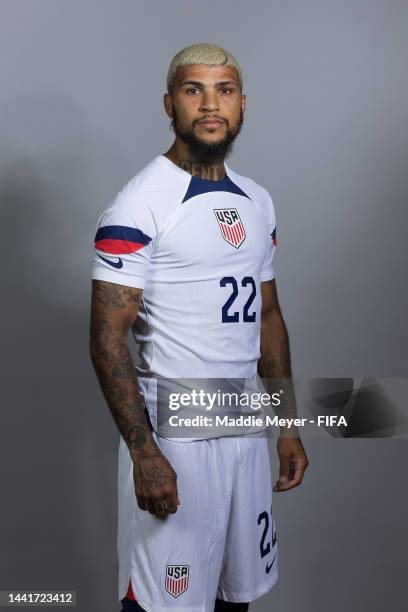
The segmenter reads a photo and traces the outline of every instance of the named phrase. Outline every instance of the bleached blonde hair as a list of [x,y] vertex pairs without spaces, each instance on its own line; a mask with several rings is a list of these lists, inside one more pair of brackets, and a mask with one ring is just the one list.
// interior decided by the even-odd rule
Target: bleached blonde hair
[[211,43],[195,43],[180,50],[173,58],[170,65],[167,76],[167,84],[168,92],[172,93],[174,86],[175,75],[178,67],[182,66],[195,64],[218,65],[231,66],[235,67],[238,73],[240,86],[242,90],[243,82],[242,73],[239,64],[232,54],[222,47]]

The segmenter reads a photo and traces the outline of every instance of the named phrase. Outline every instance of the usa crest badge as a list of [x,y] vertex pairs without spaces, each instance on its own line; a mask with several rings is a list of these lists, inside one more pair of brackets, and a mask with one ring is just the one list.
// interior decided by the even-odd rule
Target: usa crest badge
[[214,210],[223,239],[234,247],[238,249],[245,239],[246,236],[244,227],[238,212],[235,208],[229,208],[227,209],[214,209]]
[[188,587],[189,575],[189,565],[166,565],[166,576],[165,585],[166,591],[176,598],[186,591]]

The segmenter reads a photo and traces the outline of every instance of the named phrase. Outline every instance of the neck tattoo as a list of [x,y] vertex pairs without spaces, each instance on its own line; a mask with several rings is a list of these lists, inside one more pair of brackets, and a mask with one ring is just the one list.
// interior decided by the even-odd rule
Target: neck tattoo
[[215,180],[215,181],[224,179],[226,175],[225,168],[223,163],[219,164],[209,164],[195,163],[188,160],[182,160],[177,163],[182,169],[197,177],[209,180]]

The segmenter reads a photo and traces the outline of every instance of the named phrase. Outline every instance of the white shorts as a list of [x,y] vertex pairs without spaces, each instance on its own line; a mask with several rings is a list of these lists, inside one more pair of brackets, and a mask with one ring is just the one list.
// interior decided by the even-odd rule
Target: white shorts
[[119,445],[118,518],[119,593],[119,601],[126,596],[130,579],[134,595],[140,606],[148,612],[172,611],[213,612],[216,598],[232,602],[250,602],[269,591],[278,578],[276,531],[275,519],[272,507],[272,483],[267,439],[263,434],[216,438],[185,443],[168,440],[153,433],[157,443],[177,474],[177,486],[181,504],[176,513],[160,519],[138,508],[134,490],[133,468],[128,449],[122,437]]

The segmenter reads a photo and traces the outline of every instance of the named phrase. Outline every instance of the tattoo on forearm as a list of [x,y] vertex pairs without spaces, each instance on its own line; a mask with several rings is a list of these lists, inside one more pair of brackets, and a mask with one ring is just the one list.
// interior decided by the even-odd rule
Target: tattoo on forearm
[[142,447],[146,443],[147,439],[146,432],[144,426],[136,425],[128,429],[128,442],[130,447],[136,450]]
[[266,378],[288,378],[292,377],[289,344],[289,339],[286,327],[279,314],[275,316],[279,316],[280,325],[276,325],[269,331],[263,334],[261,341],[261,355],[258,366],[258,370],[261,377]]
[[[273,409],[278,417],[288,419],[297,417],[297,412],[295,392],[292,377],[289,343],[289,339],[286,327],[280,312],[277,302],[273,307],[275,319],[267,325],[262,337],[261,348],[261,357],[258,364],[258,373],[264,381],[268,393],[279,393],[281,398],[281,403]],[[296,435],[296,429],[293,429],[293,435]]]
[[107,309],[118,309],[122,310],[131,304],[140,304],[141,294],[130,288],[108,283],[98,283],[93,290],[90,342],[91,357],[100,385],[113,417],[130,450],[139,450],[149,441],[150,446],[156,446],[150,432],[144,413],[144,402],[139,393],[135,368],[125,337],[114,330],[106,314]]

